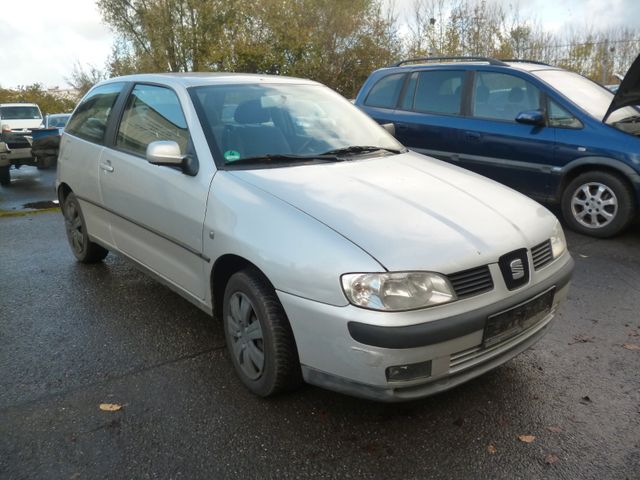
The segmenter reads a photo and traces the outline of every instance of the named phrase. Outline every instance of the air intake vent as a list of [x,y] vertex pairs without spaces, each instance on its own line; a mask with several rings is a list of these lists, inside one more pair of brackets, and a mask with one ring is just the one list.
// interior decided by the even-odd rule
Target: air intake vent
[[492,290],[494,286],[489,267],[484,266],[455,273],[447,276],[451,283],[458,298],[467,298],[473,296]]
[[536,270],[538,270],[546,265],[552,261],[553,259],[552,249],[550,240],[546,240],[546,241],[538,245],[534,246],[531,250],[534,268]]

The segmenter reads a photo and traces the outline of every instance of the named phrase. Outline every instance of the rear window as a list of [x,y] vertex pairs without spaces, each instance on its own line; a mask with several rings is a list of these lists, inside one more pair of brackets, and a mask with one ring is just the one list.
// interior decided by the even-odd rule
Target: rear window
[[125,83],[112,83],[97,87],[88,94],[77,108],[72,117],[69,121],[65,131],[73,135],[92,142],[101,144],[103,143],[107,125],[111,111],[116,100]]
[[32,106],[7,106],[5,107],[0,107],[0,118],[7,120],[24,120],[41,119],[42,117],[38,107]]
[[422,112],[448,114],[460,114],[461,107],[462,90],[464,71],[435,71],[424,71],[419,73],[414,102],[414,109]]
[[392,74],[380,79],[373,87],[370,91],[365,101],[365,105],[384,108],[395,108],[397,104],[399,96],[404,80],[406,74]]

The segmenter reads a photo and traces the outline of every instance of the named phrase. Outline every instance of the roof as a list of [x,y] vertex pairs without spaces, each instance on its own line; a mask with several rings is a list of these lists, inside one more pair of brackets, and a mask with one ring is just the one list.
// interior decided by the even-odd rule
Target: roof
[[176,72],[174,73],[166,73],[138,74],[112,78],[104,83],[120,81],[137,82],[156,82],[176,85],[180,85],[186,88],[191,87],[218,84],[236,84],[240,83],[253,84],[259,83],[298,84],[317,85],[318,83],[311,80],[285,76],[224,72]]
[[466,67],[484,65],[495,68],[510,68],[528,72],[542,70],[558,70],[559,68],[536,61],[515,59],[502,60],[486,57],[427,57],[405,60],[385,68],[392,69],[412,69],[418,67],[455,66]]

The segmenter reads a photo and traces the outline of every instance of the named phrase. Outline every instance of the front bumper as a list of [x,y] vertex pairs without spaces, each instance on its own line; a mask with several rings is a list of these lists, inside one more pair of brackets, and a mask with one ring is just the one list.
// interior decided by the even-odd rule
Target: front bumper
[[[560,303],[566,298],[574,264],[568,252],[547,267],[536,273],[529,284],[512,293],[499,283],[493,292],[442,306],[411,312],[374,312],[351,306],[337,307],[277,292],[290,320],[298,348],[304,378],[308,383],[356,396],[383,401],[401,401],[425,397],[454,387],[499,366],[536,343],[546,332]],[[536,324],[503,342],[488,348],[482,348],[484,326],[489,316],[516,306],[554,287],[555,291],[551,312]],[[385,372],[387,367],[425,362],[431,360],[431,375],[425,378],[403,381],[388,381]]]

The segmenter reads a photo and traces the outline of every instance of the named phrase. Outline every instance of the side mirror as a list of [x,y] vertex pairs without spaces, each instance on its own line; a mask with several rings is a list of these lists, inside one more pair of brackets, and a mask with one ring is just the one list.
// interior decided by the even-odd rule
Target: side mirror
[[193,155],[183,155],[177,142],[173,141],[154,141],[147,146],[146,153],[146,158],[149,163],[160,166],[179,167],[185,175],[194,176],[198,173],[199,165],[197,158]]
[[181,153],[179,145],[174,141],[154,141],[147,146],[146,153],[146,158],[149,163],[157,165],[168,166],[182,166],[184,159],[184,155]]
[[517,123],[536,126],[545,126],[545,120],[543,112],[540,110],[532,110],[528,111],[524,111],[519,113],[515,119]]
[[381,128],[382,127],[389,133],[393,136],[395,137],[396,134],[395,129],[395,125],[392,123],[384,123],[386,124],[381,124]]

